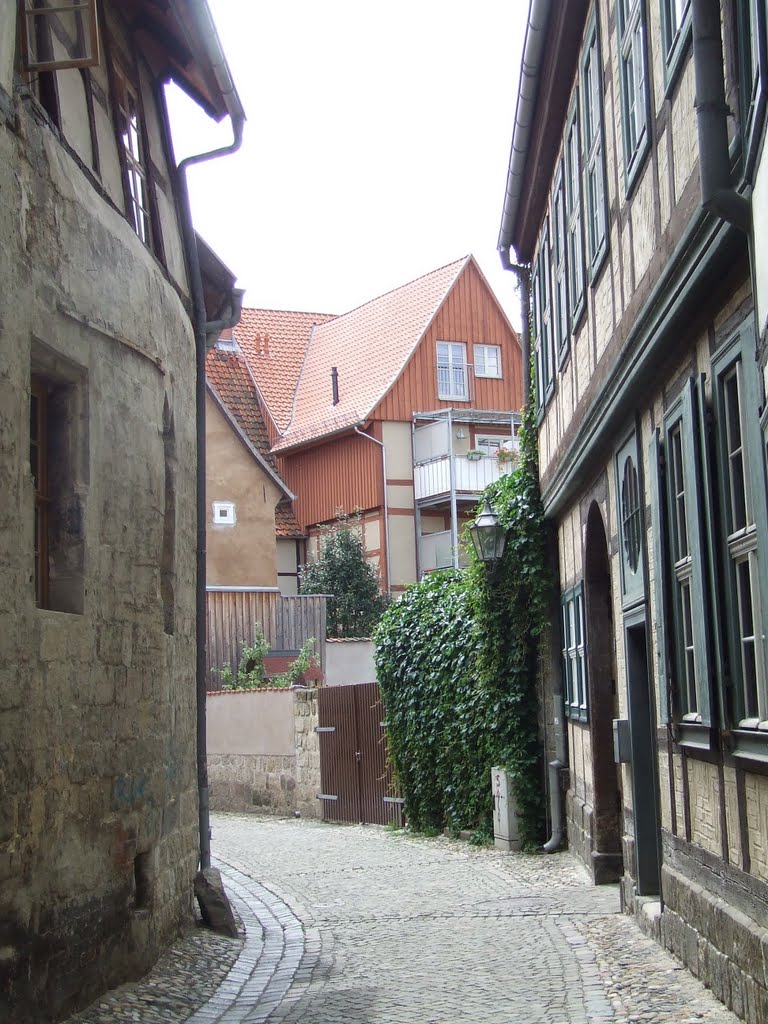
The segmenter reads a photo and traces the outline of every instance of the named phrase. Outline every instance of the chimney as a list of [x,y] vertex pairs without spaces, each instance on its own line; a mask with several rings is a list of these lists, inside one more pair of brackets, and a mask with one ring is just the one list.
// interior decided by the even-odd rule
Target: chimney
[[337,367],[332,367],[331,370],[332,396],[332,403],[335,407],[339,402],[338,372]]

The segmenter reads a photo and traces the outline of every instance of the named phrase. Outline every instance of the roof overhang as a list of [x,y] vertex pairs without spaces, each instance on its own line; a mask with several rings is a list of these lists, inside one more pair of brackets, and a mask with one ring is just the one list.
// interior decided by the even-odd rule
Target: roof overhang
[[143,53],[156,75],[162,80],[173,81],[197,102],[214,120],[220,120],[235,109],[242,109],[233,82],[206,0],[123,0],[121,10],[131,30],[140,41]]
[[555,160],[562,140],[562,133],[590,0],[571,0],[555,3],[550,0],[531,0],[525,37],[503,211],[497,246],[504,262],[513,248],[519,261],[530,262],[547,198]]

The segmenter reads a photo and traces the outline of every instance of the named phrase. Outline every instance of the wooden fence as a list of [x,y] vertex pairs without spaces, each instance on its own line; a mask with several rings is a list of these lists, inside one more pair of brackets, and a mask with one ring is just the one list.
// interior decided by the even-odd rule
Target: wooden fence
[[298,651],[308,637],[316,639],[315,648],[320,669],[325,671],[326,597],[313,595],[301,596],[284,596],[274,591],[246,590],[230,590],[222,588],[209,588],[207,592],[207,672],[210,689],[218,689],[218,671],[228,662],[237,676],[243,641],[252,644],[254,637],[254,625],[259,622],[272,651]]

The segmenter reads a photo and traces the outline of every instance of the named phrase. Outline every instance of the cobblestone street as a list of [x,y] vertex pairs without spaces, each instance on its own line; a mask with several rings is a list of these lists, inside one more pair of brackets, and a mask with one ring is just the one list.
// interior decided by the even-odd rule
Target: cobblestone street
[[[377,827],[337,826],[308,821],[221,815],[214,818],[213,850],[246,931],[245,944],[215,938],[212,946],[194,936],[193,947],[166,958],[140,986],[126,986],[71,1020],[84,1024],[120,1020],[150,1023],[190,1019],[193,1024],[279,1022],[287,1024],[482,1024],[489,1020],[510,1024],[736,1024],[737,1018],[651,940],[644,937],[631,919],[619,914],[617,887],[594,888],[569,853],[546,856],[511,855],[444,838],[426,839]],[[224,981],[211,993],[211,975]]]

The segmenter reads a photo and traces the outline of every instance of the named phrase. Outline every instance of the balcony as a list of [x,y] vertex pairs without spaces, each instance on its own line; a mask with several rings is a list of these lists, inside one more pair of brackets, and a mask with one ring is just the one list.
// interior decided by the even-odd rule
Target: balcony
[[[451,568],[455,565],[452,542],[452,532],[448,530],[423,535],[419,538],[420,548],[419,555],[420,567],[422,574],[433,570]],[[460,543],[459,548],[458,566],[463,568],[470,563],[466,552]]]
[[[482,456],[478,458],[472,458],[465,455],[447,455],[414,465],[414,477],[415,497],[417,501],[431,501],[450,496],[453,489],[457,496],[478,497],[486,487],[511,471],[514,464],[510,462],[501,462],[494,456]],[[453,462],[453,488],[451,476],[451,462]]]

